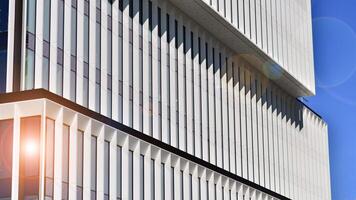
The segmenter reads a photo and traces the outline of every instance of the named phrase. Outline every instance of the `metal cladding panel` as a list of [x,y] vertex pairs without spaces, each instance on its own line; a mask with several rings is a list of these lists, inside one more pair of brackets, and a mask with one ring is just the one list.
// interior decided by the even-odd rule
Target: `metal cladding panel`
[[[20,121],[24,118],[30,118],[34,116],[41,120],[40,141],[43,145],[39,148],[40,158],[40,187],[37,195],[58,198],[68,195],[74,197],[80,192],[86,199],[94,195],[99,199],[108,197],[113,198],[126,198],[145,195],[149,199],[162,199],[162,194],[169,200],[172,196],[188,198],[192,195],[196,195],[197,199],[206,199],[207,192],[210,197],[219,196],[224,192],[223,197],[231,195],[232,199],[240,199],[244,196],[252,200],[258,200],[261,195],[273,199],[331,199],[330,192],[329,161],[327,139],[327,127],[324,121],[306,107],[290,98],[281,95],[277,88],[270,88],[269,93],[275,93],[282,96],[267,95],[270,109],[266,118],[273,118],[267,122],[262,120],[274,132],[266,131],[272,137],[265,137],[261,132],[256,132],[266,145],[256,145],[242,148],[251,148],[255,150],[257,146],[262,146],[263,152],[267,152],[268,156],[256,154],[263,162],[255,163],[253,168],[247,163],[248,177],[244,178],[233,170],[226,168],[227,163],[222,167],[199,158],[186,151],[178,149],[164,142],[149,136],[52,93],[41,89],[0,95],[0,128],[4,128],[3,123],[7,120],[13,120],[12,126],[13,136],[14,152],[11,158],[16,161],[12,168],[14,173],[10,174],[12,184],[11,193],[12,198],[17,197],[18,192],[21,188],[18,183],[20,138]],[[51,145],[47,145],[50,137],[56,142]],[[254,154],[245,150],[248,159]],[[257,174],[264,175],[265,179],[258,178]],[[54,177],[52,185],[47,181]],[[240,156],[235,156],[235,160],[241,160]],[[1,143],[7,138],[0,138]],[[104,174],[111,175],[108,179]],[[78,138],[83,142],[78,144]],[[297,109],[298,113],[293,112]]]
[[[23,55],[29,62],[23,63],[21,82],[26,86],[21,90],[31,90],[37,88],[43,88],[62,97],[73,104],[114,122],[122,124],[152,140],[161,142],[173,149],[184,152],[193,158],[200,159],[218,170],[223,169],[229,173],[287,197],[303,199],[299,194],[314,196],[300,187],[301,183],[307,185],[305,179],[300,179],[298,173],[305,175],[310,163],[298,163],[304,160],[303,155],[298,146],[304,144],[300,137],[319,118],[313,112],[306,116],[303,105],[294,97],[308,94],[309,90],[294,77],[293,73],[309,71],[297,67],[303,61],[289,55],[302,54],[291,47],[298,43],[297,38],[308,38],[300,32],[291,40],[288,31],[298,31],[291,23],[302,19],[288,13],[297,13],[301,11],[286,12],[286,9],[300,8],[303,4],[287,1],[261,1],[247,0],[241,1],[213,0],[213,9],[206,3],[195,0],[170,1],[130,0],[117,0],[111,3],[105,0],[96,1],[78,0],[69,1],[55,0],[50,4],[45,5],[35,4],[36,0],[24,0],[29,6],[25,10],[40,16],[43,11],[44,20],[25,15],[24,31],[28,21],[33,27],[23,35]],[[219,186],[226,185],[224,179],[215,177],[209,172],[206,178],[216,182]],[[255,192],[239,185],[235,190],[247,192],[253,197]],[[314,129],[326,135],[325,123]],[[209,192],[214,196],[214,184],[208,183]],[[256,14],[253,19],[247,18],[243,13]],[[125,148],[126,155],[125,159],[129,160],[129,149]],[[328,166],[324,163],[320,168],[326,171]],[[231,5],[235,6],[230,11],[227,7]],[[175,175],[180,176],[180,171],[176,170]],[[285,69],[275,63],[279,61]],[[233,22],[226,21],[222,15]],[[255,21],[259,25],[250,25]],[[189,9],[196,9],[188,14]],[[319,145],[326,151],[325,146]]]
[[240,56],[246,59],[256,68],[295,97],[315,95],[315,90],[314,69],[312,44],[311,11],[311,4],[310,0],[285,1],[275,0],[271,1],[267,0],[236,0],[238,3],[229,3],[229,0],[222,0],[223,7],[216,5],[215,1],[191,0],[166,0],[171,2],[217,38],[235,53]]

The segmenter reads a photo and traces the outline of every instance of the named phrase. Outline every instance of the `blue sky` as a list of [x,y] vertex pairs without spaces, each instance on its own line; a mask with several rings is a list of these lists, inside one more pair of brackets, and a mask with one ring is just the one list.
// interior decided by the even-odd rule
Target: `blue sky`
[[312,0],[313,18],[314,56],[315,62],[316,96],[307,98],[307,104],[322,116],[324,120],[328,123],[329,131],[329,144],[332,190],[333,200],[356,200],[356,0]]

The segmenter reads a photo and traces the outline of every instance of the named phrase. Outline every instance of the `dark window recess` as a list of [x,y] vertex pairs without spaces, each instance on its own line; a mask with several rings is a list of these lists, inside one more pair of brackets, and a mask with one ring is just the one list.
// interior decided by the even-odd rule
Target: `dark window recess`
[[83,75],[85,78],[89,78],[89,67],[88,63],[84,63],[84,70]]
[[71,58],[71,70],[75,72],[76,72],[76,65],[77,65],[76,61],[76,57],[72,55]]
[[57,64],[62,65],[63,65],[63,50],[59,48],[57,48]]
[[84,3],[84,14],[87,16],[89,16],[89,3],[90,2],[86,1]]
[[26,42],[26,46],[27,48],[33,50],[34,52],[35,48],[35,36],[31,33],[27,32]]
[[100,24],[101,22],[101,10],[98,8],[96,8],[96,22]]
[[161,8],[159,7],[157,7],[158,17],[158,31],[159,37],[162,37],[162,33],[161,20]]
[[43,41],[43,56],[47,58],[51,57],[50,56],[50,49],[49,42],[45,41]]
[[108,16],[107,21],[108,30],[110,30],[111,32],[112,28],[112,17],[110,16]]
[[72,0],[71,3],[72,1],[72,6],[73,8],[77,8],[77,0]]

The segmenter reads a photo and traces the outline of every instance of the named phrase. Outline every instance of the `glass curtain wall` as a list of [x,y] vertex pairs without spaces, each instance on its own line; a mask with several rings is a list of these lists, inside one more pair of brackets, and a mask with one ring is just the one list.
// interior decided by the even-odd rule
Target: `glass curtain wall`
[[19,199],[39,199],[39,157],[40,159],[39,149],[41,120],[41,116],[36,116],[32,117],[21,118],[20,125],[21,123],[20,132],[20,168]]
[[6,80],[7,62],[7,47],[8,27],[8,15],[9,1],[0,1],[0,93],[4,93],[6,90]]
[[0,199],[11,199],[11,191],[12,169],[12,158],[13,136],[13,121],[14,120],[11,119],[7,120],[0,120],[0,174]]

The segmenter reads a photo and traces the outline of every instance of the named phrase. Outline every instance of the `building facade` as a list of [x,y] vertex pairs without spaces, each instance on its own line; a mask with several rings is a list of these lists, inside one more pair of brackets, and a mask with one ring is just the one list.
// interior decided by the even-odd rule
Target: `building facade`
[[0,3],[1,9],[0,34],[0,90],[0,153],[0,199],[57,199],[190,200],[331,199],[330,186],[327,123],[297,98],[315,94],[310,0],[13,0]]

